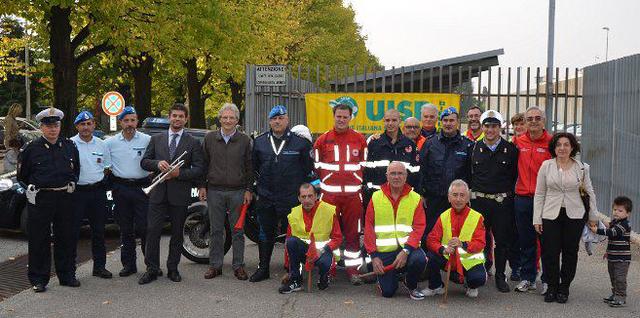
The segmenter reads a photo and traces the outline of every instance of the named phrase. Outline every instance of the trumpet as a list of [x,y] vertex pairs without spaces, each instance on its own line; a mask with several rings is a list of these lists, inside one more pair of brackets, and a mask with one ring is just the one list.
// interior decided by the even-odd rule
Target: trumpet
[[159,184],[165,181],[168,177],[174,170],[179,168],[184,165],[184,160],[181,160],[182,157],[188,153],[185,151],[171,163],[169,169],[166,171],[161,173],[155,177],[152,181],[151,185],[147,187],[142,189],[145,194],[147,195]]

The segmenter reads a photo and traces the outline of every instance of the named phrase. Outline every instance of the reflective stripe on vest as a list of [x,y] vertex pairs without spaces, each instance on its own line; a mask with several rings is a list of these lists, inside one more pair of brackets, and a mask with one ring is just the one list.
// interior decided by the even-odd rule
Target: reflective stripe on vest
[[[323,247],[330,242],[330,235],[332,231],[335,212],[336,207],[323,201],[320,201],[312,221],[311,231],[314,235],[316,247],[318,249],[325,248]],[[292,236],[300,239],[310,245],[310,233],[306,232],[303,214],[302,206],[298,205],[292,209],[291,213],[287,216]]]
[[[467,242],[471,241],[476,228],[480,219],[481,214],[471,208],[460,231],[459,238],[460,242]],[[461,247],[456,250],[460,256],[461,263],[466,271],[479,264],[483,264],[485,260],[483,252],[472,254],[468,253]],[[441,240],[441,245],[446,245],[452,237],[451,212],[451,208],[440,214],[440,219],[443,232]],[[445,255],[445,259],[449,259],[449,255]]]
[[413,191],[400,199],[395,217],[392,203],[382,191],[379,190],[373,193],[371,201],[372,201],[375,215],[374,224],[374,228],[376,235],[376,241],[377,251],[382,252],[389,252],[394,251],[404,246],[408,239],[409,235],[413,230],[412,226],[414,213],[420,202],[420,196]]

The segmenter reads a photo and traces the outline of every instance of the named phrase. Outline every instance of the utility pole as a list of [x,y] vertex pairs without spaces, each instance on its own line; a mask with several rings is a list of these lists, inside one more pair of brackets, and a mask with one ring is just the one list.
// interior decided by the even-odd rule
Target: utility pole
[[610,28],[606,26],[602,28],[602,29],[606,31],[606,45],[605,58],[605,62],[609,61],[608,60],[608,50],[609,44],[608,46],[609,38],[609,34]]
[[29,36],[26,37],[25,52],[25,87],[26,91],[25,116],[27,119],[31,119],[31,104],[30,87],[29,64],[29,40],[30,40]]
[[546,92],[546,98],[545,113],[546,121],[545,125],[547,130],[550,131],[552,130],[553,114],[553,77],[554,55],[554,34],[555,12],[555,0],[549,0],[549,8],[548,31],[547,61]]

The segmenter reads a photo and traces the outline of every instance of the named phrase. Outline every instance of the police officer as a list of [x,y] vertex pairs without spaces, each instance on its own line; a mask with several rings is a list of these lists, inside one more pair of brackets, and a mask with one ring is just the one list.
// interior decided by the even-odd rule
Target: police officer
[[[506,281],[505,274],[506,263],[512,242],[516,239],[513,205],[514,189],[517,178],[517,171],[518,151],[515,146],[504,139],[500,135],[503,119],[500,113],[493,110],[488,110],[482,114],[480,119],[484,132],[484,138],[476,142],[471,153],[471,207],[482,214],[486,231],[486,241],[490,242],[492,233],[495,240],[495,278],[496,288],[501,292],[509,292],[510,288]],[[492,247],[487,246],[485,253],[485,258]]]
[[93,276],[107,279],[112,277],[112,273],[105,268],[106,260],[106,252],[104,236],[107,211],[106,192],[106,179],[105,172],[111,161],[105,144],[101,139],[94,137],[95,123],[92,113],[88,111],[83,111],[77,115],[74,121],[78,134],[71,138],[78,150],[80,161],[80,174],[74,195],[74,202],[75,220],[74,231],[76,242],[78,238],[82,221],[85,216],[88,220],[91,230],[93,265]]
[[44,292],[49,281],[51,265],[51,228],[55,234],[54,255],[56,273],[61,286],[79,287],[80,283],[75,276],[74,253],[74,242],[72,196],[80,171],[78,150],[72,141],[60,136],[61,120],[64,115],[62,111],[52,107],[37,114],[35,119],[41,123],[40,127],[43,136],[26,145],[19,155],[17,180],[27,185],[27,196],[29,255],[28,277],[35,292]]
[[286,107],[282,105],[275,105],[269,113],[269,121],[270,131],[264,133],[255,139],[252,154],[252,162],[256,174],[258,199],[256,203],[256,209],[260,226],[259,259],[259,266],[257,270],[250,278],[250,282],[258,282],[270,277],[269,266],[275,242],[276,232],[279,224],[283,230],[287,228],[287,216],[293,207],[298,206],[298,189],[302,183],[306,182],[313,167],[313,160],[311,156],[312,143],[289,130],[289,120]]
[[372,194],[376,191],[380,189],[381,185],[387,182],[386,173],[387,168],[390,162],[397,161],[403,164],[409,173],[408,178],[408,184],[418,190],[420,181],[419,170],[417,163],[417,148],[415,143],[400,132],[400,126],[401,120],[399,111],[395,109],[388,109],[383,116],[385,130],[383,134],[378,136],[374,135],[370,138],[367,146],[368,152],[367,162],[365,163],[364,178],[365,189],[364,202],[364,207],[367,207]]
[[[141,238],[143,248],[145,244],[148,203],[148,197],[141,189],[149,185],[149,173],[141,168],[140,163],[151,137],[136,130],[138,119],[135,109],[128,105],[118,117],[122,132],[106,140],[106,144],[112,164],[112,194],[115,205],[114,213],[120,229],[122,247],[121,252],[121,261],[124,268],[118,273],[122,278],[137,273],[136,258],[136,237]],[[158,276],[163,275],[159,271]]]
[[425,201],[427,225],[425,235],[429,233],[438,219],[440,214],[451,206],[448,201],[448,190],[450,183],[456,179],[469,180],[469,152],[473,143],[461,135],[458,129],[459,121],[459,115],[455,107],[449,107],[440,113],[441,130],[432,138],[426,141],[420,152],[419,160],[422,179],[422,189]]

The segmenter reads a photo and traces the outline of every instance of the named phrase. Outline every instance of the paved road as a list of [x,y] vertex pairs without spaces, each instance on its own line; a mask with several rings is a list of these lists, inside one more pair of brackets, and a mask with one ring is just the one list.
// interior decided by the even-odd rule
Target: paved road
[[28,254],[28,244],[25,235],[18,231],[0,230],[0,263],[24,254]]
[[[580,255],[579,271],[572,287],[569,304],[545,304],[538,294],[499,294],[492,283],[481,289],[479,298],[475,300],[466,298],[461,287],[453,287],[448,305],[439,304],[439,298],[432,298],[419,302],[408,299],[406,291],[401,291],[394,299],[384,299],[376,294],[375,285],[349,286],[344,275],[340,271],[337,281],[326,291],[301,292],[288,295],[277,294],[278,279],[282,274],[282,245],[276,250],[272,270],[275,277],[268,281],[254,284],[235,280],[230,267],[225,264],[223,276],[212,280],[204,280],[202,276],[207,266],[192,263],[184,258],[180,268],[183,278],[183,283],[173,283],[164,277],[149,285],[139,286],[135,277],[102,280],[90,276],[91,261],[79,267],[79,278],[83,286],[77,289],[60,287],[54,279],[47,294],[35,294],[27,290],[0,303],[0,317],[242,317],[318,317],[322,315],[336,317],[404,316],[469,317],[640,317],[640,311],[640,252],[637,245],[628,281],[630,298],[629,307],[612,310],[600,300],[609,293],[609,281],[606,269],[606,262],[601,259],[603,247],[602,243],[594,256]],[[248,242],[246,252],[248,269],[253,270],[256,266],[257,246]],[[108,256],[108,268],[116,273],[120,269],[119,251]],[[167,237],[162,242],[164,258],[166,258]],[[225,259],[226,264],[230,263],[230,253]],[[144,268],[140,259],[138,268]]]

